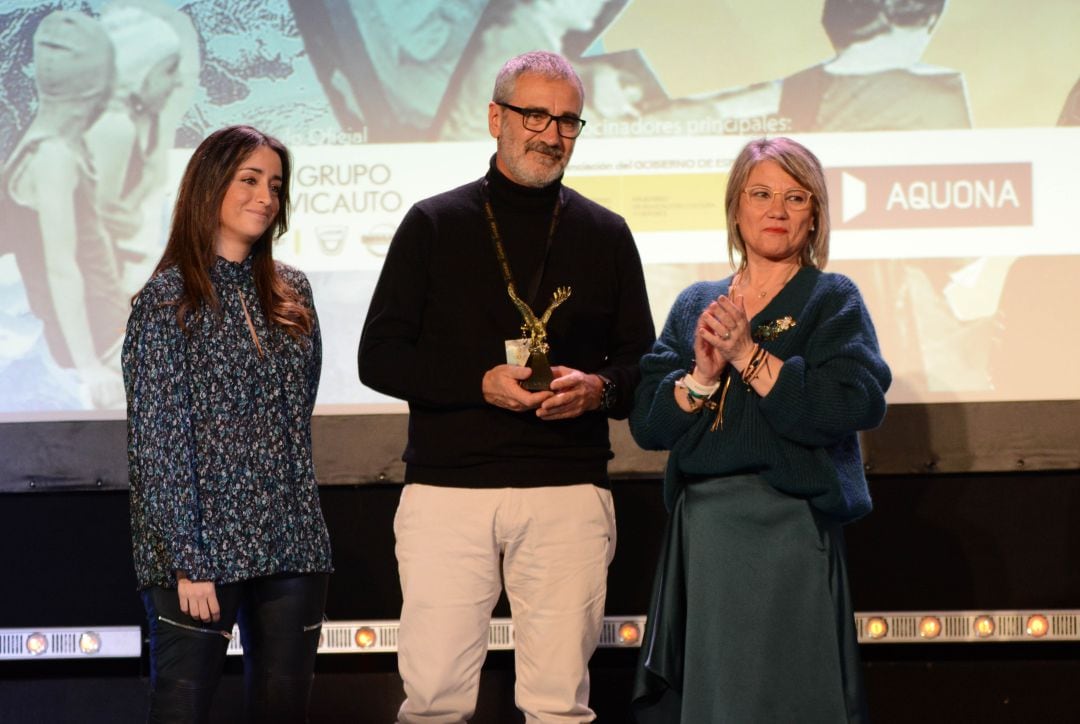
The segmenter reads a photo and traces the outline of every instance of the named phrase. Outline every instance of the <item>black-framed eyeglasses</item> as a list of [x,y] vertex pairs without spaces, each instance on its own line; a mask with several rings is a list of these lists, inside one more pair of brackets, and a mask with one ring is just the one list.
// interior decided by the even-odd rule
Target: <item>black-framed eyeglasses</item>
[[501,102],[496,102],[496,104],[521,115],[524,128],[530,131],[539,133],[545,131],[553,120],[555,121],[558,135],[564,138],[571,139],[577,138],[585,125],[586,121],[578,117],[566,115],[554,116],[542,110],[524,108]]

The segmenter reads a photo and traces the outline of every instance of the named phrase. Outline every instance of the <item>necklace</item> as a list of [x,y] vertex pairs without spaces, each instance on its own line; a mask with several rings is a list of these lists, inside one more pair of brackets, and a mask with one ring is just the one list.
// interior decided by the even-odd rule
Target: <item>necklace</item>
[[[732,292],[737,288],[743,287],[743,275],[741,271],[735,277],[730,287]],[[785,286],[793,277],[800,267],[796,266],[780,284],[777,288],[777,291]],[[767,285],[755,293],[759,299],[764,299],[769,293],[769,285]],[[748,282],[745,287],[753,291],[750,284]]]

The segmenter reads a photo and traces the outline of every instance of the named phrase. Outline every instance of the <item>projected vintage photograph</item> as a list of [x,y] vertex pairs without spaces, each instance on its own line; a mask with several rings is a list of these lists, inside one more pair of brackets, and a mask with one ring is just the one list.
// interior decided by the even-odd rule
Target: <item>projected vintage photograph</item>
[[[325,352],[318,413],[402,411],[402,405],[360,385],[355,368],[360,327],[390,238],[412,202],[482,175],[475,159],[495,150],[485,119],[495,70],[507,56],[535,48],[555,49],[572,60],[585,81],[585,130],[565,182],[626,217],[642,255],[657,326],[679,290],[694,280],[728,275],[722,197],[732,156],[750,137],[789,135],[808,141],[827,167],[834,211],[830,267],[855,279],[868,303],[896,378],[889,400],[896,403],[1076,398],[1080,384],[1053,367],[1061,358],[1046,310],[1067,308],[1069,274],[1080,258],[1080,238],[1069,218],[1070,159],[1080,154],[1080,46],[1051,28],[1078,26],[1080,10],[1068,0],[1042,2],[1036,15],[1014,0],[988,6],[975,0],[824,0],[782,3],[694,2],[671,4],[655,0],[456,0],[401,3],[393,0],[270,0],[261,3],[147,0],[48,2],[0,2],[0,366],[0,421],[122,417],[124,401],[118,354],[131,301],[160,259],[180,174],[195,146],[212,130],[246,122],[281,138],[294,151],[293,217],[274,254],[309,275],[320,312]],[[1037,328],[1054,348],[1041,375],[1027,373],[1030,334]],[[1025,304],[1018,285],[1038,278],[1042,305]]]

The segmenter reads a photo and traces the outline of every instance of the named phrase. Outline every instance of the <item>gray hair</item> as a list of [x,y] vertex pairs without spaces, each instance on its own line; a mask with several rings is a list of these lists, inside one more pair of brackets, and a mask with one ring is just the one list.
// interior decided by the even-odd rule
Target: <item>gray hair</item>
[[725,196],[729,258],[734,268],[735,251],[741,256],[739,270],[746,268],[746,246],[737,224],[739,205],[743,196],[742,192],[754,167],[764,161],[774,161],[799,184],[812,194],[812,230],[806,243],[800,253],[800,264],[823,270],[828,260],[830,227],[826,181],[820,161],[810,150],[790,138],[777,137],[770,139],[764,138],[751,141],[742,150],[730,169]]
[[549,51],[537,50],[515,56],[505,63],[497,75],[491,101],[498,103],[509,102],[513,94],[518,77],[526,73],[539,75],[548,79],[569,81],[575,86],[584,103],[585,92],[581,79],[569,61],[561,55]]

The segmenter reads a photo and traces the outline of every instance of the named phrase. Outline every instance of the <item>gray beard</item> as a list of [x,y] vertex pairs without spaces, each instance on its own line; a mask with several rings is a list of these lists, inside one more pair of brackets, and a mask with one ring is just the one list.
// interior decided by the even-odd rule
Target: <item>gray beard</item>
[[[564,155],[558,165],[552,167],[546,172],[538,172],[523,162],[521,157],[505,154],[504,159],[507,167],[513,175],[512,181],[531,188],[542,188],[556,181],[563,175],[565,164],[569,160],[568,155]],[[500,137],[499,143],[500,147],[503,142]]]

